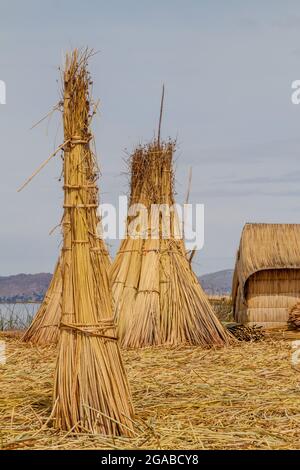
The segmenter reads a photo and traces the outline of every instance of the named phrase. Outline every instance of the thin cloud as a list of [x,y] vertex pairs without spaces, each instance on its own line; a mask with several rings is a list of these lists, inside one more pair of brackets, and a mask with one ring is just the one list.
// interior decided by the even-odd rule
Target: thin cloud
[[255,165],[262,162],[271,160],[275,161],[291,159],[299,161],[300,151],[300,139],[291,139],[287,140],[273,140],[268,142],[254,143],[247,143],[236,146],[226,146],[203,148],[194,149],[190,156],[185,156],[186,161],[189,160],[189,163],[210,164],[215,165],[217,162],[218,164]]
[[300,16],[288,16],[290,17],[281,18],[277,20],[272,23],[274,27],[283,30],[296,30],[298,31],[300,27]]
[[264,184],[271,185],[269,184],[292,183],[300,183],[300,170],[291,172],[278,176],[256,176],[247,178],[231,179],[222,179],[231,184],[237,185],[241,184],[245,185],[257,185]]

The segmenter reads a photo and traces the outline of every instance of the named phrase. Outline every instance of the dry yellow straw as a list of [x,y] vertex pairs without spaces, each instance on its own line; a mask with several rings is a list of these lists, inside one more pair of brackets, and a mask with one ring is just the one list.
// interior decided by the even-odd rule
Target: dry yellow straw
[[120,435],[131,435],[133,410],[131,403],[130,394],[117,342],[112,310],[112,305],[106,266],[101,261],[99,254],[102,246],[96,233],[98,220],[96,210],[98,205],[97,174],[96,161],[89,144],[91,139],[90,125],[91,117],[89,88],[90,78],[87,71],[88,51],[80,54],[75,50],[71,55],[67,55],[64,76],[64,140],[69,142],[64,149],[64,189],[63,246],[61,263],[62,279],[62,316],[60,326],[61,332],[58,347],[58,357],[55,374],[53,415],[55,427],[76,432],[87,431],[93,433]]
[[[173,156],[175,145],[173,141],[165,142],[155,140],[148,145],[138,147],[130,159],[131,179],[131,191],[130,206],[139,203],[147,207],[148,215],[144,225],[140,220],[140,236],[134,237],[130,233],[122,243],[111,270],[111,278],[115,308],[115,316],[118,323],[118,333],[123,347],[134,348],[164,344],[169,345],[190,344],[206,347],[228,345],[231,341],[231,336],[225,330],[216,316],[191,267],[186,255],[184,241],[175,236],[177,223],[176,212],[171,210],[169,216],[170,235],[164,239],[163,233],[162,218],[159,219],[159,229],[155,239],[149,231],[151,224],[151,205],[156,204],[172,207],[174,203],[173,188]],[[127,227],[132,227],[135,218],[128,216]],[[144,240],[143,235],[148,229],[148,238]]]

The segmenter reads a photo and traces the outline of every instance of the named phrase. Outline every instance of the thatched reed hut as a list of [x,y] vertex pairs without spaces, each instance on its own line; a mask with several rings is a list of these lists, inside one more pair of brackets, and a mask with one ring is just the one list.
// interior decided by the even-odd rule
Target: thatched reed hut
[[300,224],[277,224],[247,223],[243,229],[234,272],[232,292],[233,304],[233,311],[235,320],[242,323],[259,324],[267,328],[283,327],[287,325],[290,310],[300,299]]

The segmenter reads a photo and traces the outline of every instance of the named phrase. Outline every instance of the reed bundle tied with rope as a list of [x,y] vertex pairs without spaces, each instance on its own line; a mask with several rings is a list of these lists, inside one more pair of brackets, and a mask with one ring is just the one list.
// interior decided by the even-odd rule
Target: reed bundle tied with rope
[[115,435],[131,435],[133,412],[129,389],[117,342],[112,310],[112,302],[106,265],[102,261],[99,255],[102,249],[102,245],[97,235],[97,223],[98,191],[96,182],[98,175],[96,160],[90,145],[92,137],[90,126],[91,120],[94,113],[91,109],[90,86],[90,77],[87,71],[88,51],[80,54],[75,50],[71,55],[67,55],[63,78],[64,88],[64,154],[63,159],[64,193],[63,242],[61,263],[62,283],[62,310],[54,388],[54,406],[52,414],[56,428],[76,432],[85,432]]
[[[174,210],[167,211],[175,202],[173,194],[173,156],[176,144],[172,141],[162,142],[157,138],[148,145],[138,147],[130,158],[131,188],[130,206],[127,222],[127,237],[123,241],[112,266],[111,275],[112,288],[115,305],[115,316],[118,326],[118,335],[123,347],[134,348],[164,344],[169,345],[188,344],[206,347],[228,345],[232,339],[217,318],[188,261],[183,240],[178,238],[178,219]],[[167,212],[164,222],[160,214],[156,220],[153,233],[153,214],[150,209],[154,204],[163,206]],[[140,217],[138,224],[131,212],[135,204],[142,204],[147,210],[147,215]],[[136,231],[131,230],[134,224],[138,225]]]
[[300,303],[297,303],[291,308],[289,312],[288,325],[293,329],[300,329]]

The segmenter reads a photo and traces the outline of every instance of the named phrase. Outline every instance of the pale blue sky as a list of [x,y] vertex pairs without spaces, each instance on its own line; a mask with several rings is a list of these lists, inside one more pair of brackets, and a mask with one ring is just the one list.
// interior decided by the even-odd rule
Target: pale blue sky
[[300,78],[300,2],[265,0],[246,2],[225,0],[101,1],[74,1],[0,0],[0,78],[7,84],[7,105],[0,105],[0,150],[1,160],[0,183],[1,192],[0,275],[28,272],[51,271],[58,255],[60,238],[59,231],[50,237],[47,233],[61,220],[62,188],[58,180],[61,164],[58,157],[19,195],[15,190],[61,141],[58,114],[30,132],[31,125],[48,112],[57,101],[59,96],[58,67],[62,62],[64,53],[72,47],[89,46],[101,52],[92,59],[90,66],[94,81],[94,96],[101,99],[101,116],[96,120],[94,129],[102,172],[101,184],[101,202],[115,202],[118,195],[128,192],[123,160],[125,147],[130,150],[137,143],[151,138],[156,127],[162,81],[166,84],[166,107],[162,135],[178,137],[179,149],[176,163],[178,200],[182,202],[186,189],[189,165],[193,167],[191,202],[205,203],[205,247],[195,258],[195,270],[200,273],[233,267],[241,230],[245,222],[300,222],[300,106],[291,105],[291,82]]

